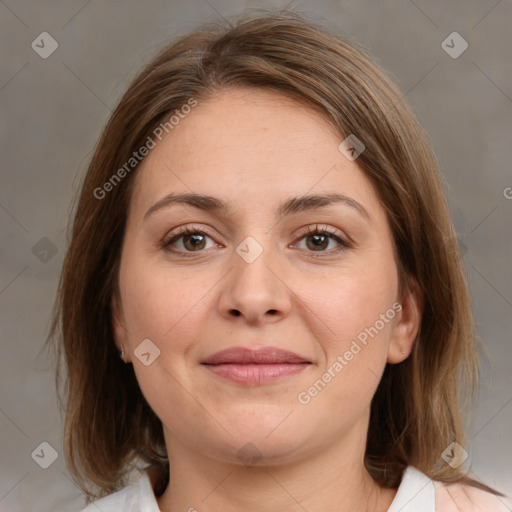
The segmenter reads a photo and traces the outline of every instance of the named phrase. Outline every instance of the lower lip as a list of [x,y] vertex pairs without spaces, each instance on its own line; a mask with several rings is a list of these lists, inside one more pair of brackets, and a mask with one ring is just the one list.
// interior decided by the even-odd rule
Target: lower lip
[[284,378],[301,372],[311,364],[307,363],[258,364],[240,364],[228,363],[230,364],[207,365],[203,365],[209,370],[223,378],[230,380],[239,384],[250,385],[259,385],[274,382]]

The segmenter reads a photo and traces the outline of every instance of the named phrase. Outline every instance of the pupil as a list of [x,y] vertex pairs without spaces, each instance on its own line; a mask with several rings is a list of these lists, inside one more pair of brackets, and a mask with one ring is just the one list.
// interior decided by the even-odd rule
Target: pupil
[[313,240],[312,247],[315,248],[325,248],[326,246],[326,240],[328,244],[328,241],[327,236],[322,234],[317,234],[319,235],[311,235],[311,239]]
[[186,235],[185,240],[185,245],[190,242],[193,249],[202,248],[201,243],[204,245],[204,240],[202,235],[197,234],[194,234],[190,235]]

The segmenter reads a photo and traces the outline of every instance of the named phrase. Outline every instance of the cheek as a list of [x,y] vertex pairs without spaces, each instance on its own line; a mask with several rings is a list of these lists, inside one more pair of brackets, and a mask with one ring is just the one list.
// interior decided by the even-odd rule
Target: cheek
[[[386,259],[386,251],[381,251],[334,274],[328,279],[310,281],[307,287],[305,282],[302,288],[301,298],[310,309],[311,331],[317,329],[315,335],[323,354],[316,378],[310,385],[323,390],[319,393],[314,408],[325,407],[327,402],[331,408],[345,404],[356,416],[366,410],[377,387],[386,363],[387,352],[396,314],[394,306],[397,294],[397,279],[396,268],[391,251]],[[327,385],[321,384],[315,384],[320,380]],[[317,391],[312,389],[313,395]]]
[[368,328],[377,324],[378,329],[383,336],[388,336],[391,330],[391,323],[387,317],[383,326],[380,319],[392,306],[396,298],[397,288],[395,265],[388,265],[382,260],[373,265],[357,264],[320,279],[305,279],[301,285],[297,294],[302,302],[308,306],[311,326],[316,325],[319,340],[325,340],[324,345],[325,350],[329,352],[342,350]]
[[162,352],[186,350],[186,346],[179,342],[190,339],[194,326],[199,324],[199,316],[206,291],[214,286],[214,281],[210,284],[203,272],[199,280],[199,272],[194,273],[178,269],[172,272],[160,264],[151,265],[146,262],[127,261],[126,266],[121,268],[121,276],[123,304],[132,350],[143,340],[148,338],[159,347]]

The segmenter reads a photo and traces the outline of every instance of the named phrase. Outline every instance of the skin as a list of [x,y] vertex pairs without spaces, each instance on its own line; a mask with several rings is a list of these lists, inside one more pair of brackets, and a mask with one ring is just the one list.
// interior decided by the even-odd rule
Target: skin
[[[421,318],[420,299],[415,289],[400,293],[392,233],[375,189],[355,161],[348,160],[337,148],[342,139],[320,113],[277,94],[261,90],[227,89],[200,103],[153,149],[138,170],[129,210],[120,268],[120,303],[113,299],[115,345],[123,347],[148,403],[162,421],[170,463],[171,483],[158,501],[161,511],[319,511],[387,510],[397,490],[379,488],[363,466],[371,400],[387,363],[398,364],[409,356]],[[279,382],[250,387],[223,380],[199,363],[217,351],[236,346],[250,347],[275,346],[298,353],[312,362],[304,371]],[[305,406],[296,397],[319,379],[365,328],[371,326],[397,301],[403,309]],[[311,194],[340,193],[362,204],[370,220],[349,205],[335,204],[276,218],[275,209],[288,198]],[[229,211],[207,212],[191,206],[175,204],[158,210],[144,220],[147,209],[171,192],[209,194],[228,203]],[[174,253],[162,248],[162,241],[178,228],[187,226],[208,233],[199,252],[183,237],[173,242]],[[303,230],[317,224],[352,244],[350,248],[336,253],[341,245],[333,238],[316,248]],[[160,355],[146,367],[133,352],[147,338],[160,350]],[[264,251],[250,264],[235,250],[250,235]],[[249,467],[236,453],[249,442],[259,459]]]

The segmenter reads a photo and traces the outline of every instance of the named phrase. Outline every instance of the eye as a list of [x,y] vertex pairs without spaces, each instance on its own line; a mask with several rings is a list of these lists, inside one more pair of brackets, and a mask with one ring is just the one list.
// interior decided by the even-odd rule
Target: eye
[[[324,254],[335,254],[346,250],[352,246],[346,241],[332,228],[315,225],[307,228],[302,234],[296,245],[300,249],[319,254],[314,256],[320,257]],[[220,246],[207,233],[200,229],[193,226],[175,230],[168,235],[162,242],[162,248],[167,251],[177,253],[184,256],[192,256],[194,252],[198,253],[210,248]],[[210,247],[207,246],[208,238],[211,242]],[[305,242],[305,246],[300,246],[301,242]],[[328,248],[334,244],[335,248]]]
[[[200,252],[205,249],[217,246],[213,239],[203,231],[193,228],[189,227],[173,232],[163,240],[161,247],[172,252]],[[206,247],[208,238],[214,243],[210,247]],[[174,245],[174,249],[170,247]]]
[[[320,253],[335,253],[344,251],[352,246],[344,240],[328,227],[320,228],[319,225],[308,227],[299,240],[299,242],[305,241],[305,246],[298,248]],[[337,247],[329,249],[329,246],[333,241]]]

